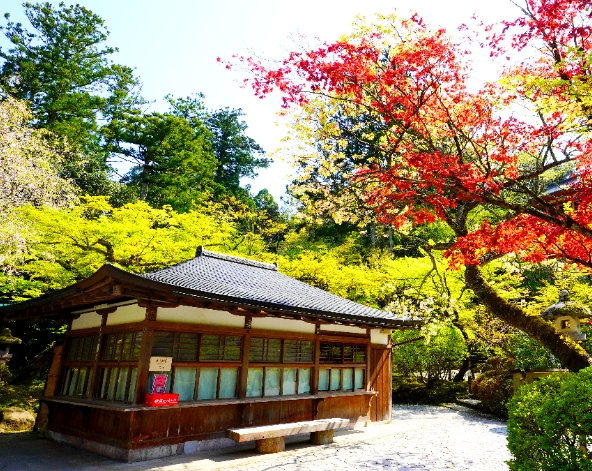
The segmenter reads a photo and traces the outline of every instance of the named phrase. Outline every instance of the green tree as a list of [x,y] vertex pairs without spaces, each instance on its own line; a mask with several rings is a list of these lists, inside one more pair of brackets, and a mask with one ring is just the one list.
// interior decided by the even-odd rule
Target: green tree
[[393,364],[396,371],[404,376],[413,376],[429,386],[437,380],[451,380],[453,375],[452,371],[458,368],[468,353],[463,337],[459,329],[448,325],[436,325],[430,336],[425,340],[413,341],[420,336],[417,331],[397,331],[393,333]]
[[203,127],[192,126],[185,118],[161,113],[142,114],[138,112],[124,116],[112,122],[107,133],[110,151],[114,158],[129,162],[134,165],[128,174],[121,180],[136,189],[140,200],[144,200],[155,206],[171,205],[177,211],[188,211],[195,204],[205,199],[207,191],[213,191],[216,160],[211,149],[210,133]]
[[107,262],[133,272],[145,272],[186,260],[194,256],[196,247],[202,245],[225,251],[235,229],[231,224],[195,211],[177,213],[169,206],[159,209],[152,208],[145,202],[132,203],[116,208],[110,205],[107,197],[82,197],[79,205],[66,209],[55,208],[48,206],[35,207],[27,204],[15,210],[21,220],[26,221],[29,227],[26,237],[25,254],[11,262],[11,266],[0,265],[4,269],[4,277],[0,276],[0,303],[32,298],[53,290],[65,287],[89,276]]
[[14,265],[26,250],[28,229],[27,224],[17,215],[17,210],[24,205],[32,204],[38,207],[45,205],[54,206],[66,205],[75,200],[76,194],[71,182],[58,176],[59,164],[68,150],[58,143],[50,131],[33,129],[29,125],[31,115],[26,103],[9,98],[0,100],[0,221],[0,293],[4,273],[14,271]]
[[112,62],[111,57],[118,49],[104,45],[109,34],[102,19],[91,11],[79,5],[67,6],[61,2],[57,8],[48,3],[38,4],[24,3],[24,10],[33,29],[26,29],[22,24],[11,22],[9,13],[5,15],[7,22],[1,29],[12,47],[0,49],[0,88],[5,95],[30,102],[35,126],[48,129],[66,139],[77,152],[71,154],[72,159],[64,163],[63,168],[87,192],[95,194],[113,186],[107,180],[110,172],[101,134],[101,126],[125,110],[135,106],[142,101],[137,94],[139,82],[134,78],[132,69]]
[[230,109],[229,107],[212,112],[205,123],[213,135],[213,147],[218,163],[215,180],[225,188],[227,193],[241,195],[240,178],[252,178],[257,176],[256,169],[261,168],[267,168],[272,160],[265,157],[265,151],[253,139],[246,135],[247,125],[241,118],[244,114],[241,109]]
[[166,97],[171,108],[171,112],[177,116],[185,118],[194,128],[200,129],[204,124],[211,133],[212,148],[218,162],[215,173],[215,180],[218,185],[216,195],[219,199],[226,195],[235,196],[244,200],[250,200],[248,189],[241,187],[241,178],[252,178],[257,175],[256,171],[260,168],[267,168],[272,161],[265,156],[265,151],[250,137],[245,133],[248,127],[245,121],[240,119],[245,115],[240,109],[225,108],[213,111],[208,111],[203,103],[204,97],[203,93],[183,98],[174,98],[171,94]]

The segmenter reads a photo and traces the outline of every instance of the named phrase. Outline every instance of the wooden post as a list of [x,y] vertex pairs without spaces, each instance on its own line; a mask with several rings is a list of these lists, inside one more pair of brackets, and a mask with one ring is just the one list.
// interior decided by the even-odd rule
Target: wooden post
[[149,366],[154,338],[155,329],[154,324],[157,314],[157,306],[148,306],[146,309],[146,326],[144,326],[141,347],[140,356],[137,367],[138,368],[136,386],[133,404],[143,404],[145,399],[146,389],[149,373]]
[[54,355],[49,371],[43,395],[45,397],[51,397],[55,395],[59,380],[60,376],[62,357],[64,347],[61,345],[54,347],[53,351]]
[[92,368],[92,381],[90,389],[89,398],[92,400],[99,396],[98,390],[100,382],[100,370],[98,366],[98,362],[100,361],[103,354],[104,346],[103,332],[107,322],[108,315],[109,313],[104,311],[102,314],[101,324],[99,330],[99,338],[98,340],[99,344],[95,356]]
[[318,393],[319,376],[320,368],[320,340],[317,336],[314,341],[314,366],[311,373],[311,391],[314,395]]
[[250,343],[250,324],[250,318],[247,318],[245,324],[248,328],[243,338],[242,355],[242,360],[241,367],[239,373],[239,379],[238,398],[246,398],[247,382],[249,361]]

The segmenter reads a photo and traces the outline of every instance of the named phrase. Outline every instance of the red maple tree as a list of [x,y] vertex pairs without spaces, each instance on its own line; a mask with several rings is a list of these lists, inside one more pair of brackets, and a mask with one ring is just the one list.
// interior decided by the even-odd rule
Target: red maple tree
[[[465,268],[465,281],[494,315],[534,337],[550,349],[568,369],[577,370],[592,364],[590,356],[576,343],[563,337],[553,326],[501,298],[484,280],[479,266],[510,252],[531,263],[557,257],[592,269],[592,102],[588,97],[592,90],[591,67],[592,13],[588,0],[527,0],[518,19],[484,29],[493,57],[535,45],[540,52],[532,61],[514,64],[506,70],[503,83],[490,83],[473,93],[467,85],[469,70],[466,50],[451,40],[444,30],[430,31],[417,15],[407,19],[384,17],[373,28],[360,28],[351,37],[313,49],[290,53],[279,66],[269,66],[253,58],[239,58],[252,72],[247,82],[259,97],[279,90],[285,107],[311,105],[313,99],[337,104],[381,132],[380,151],[383,158],[371,160],[358,168],[355,179],[370,182],[365,198],[383,222],[396,225],[445,221],[456,234],[447,252],[453,266]],[[468,221],[471,213],[497,207],[497,220],[482,219],[476,224]],[[564,187],[550,185],[563,179],[568,183]]]

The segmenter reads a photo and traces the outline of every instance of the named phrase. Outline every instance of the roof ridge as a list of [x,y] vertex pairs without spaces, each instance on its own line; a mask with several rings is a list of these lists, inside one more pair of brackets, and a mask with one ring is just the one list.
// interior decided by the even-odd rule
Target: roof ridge
[[203,246],[199,246],[196,251],[196,258],[201,256],[205,256],[231,262],[240,264],[274,271],[278,272],[278,268],[277,264],[271,264],[263,262],[253,260],[241,257],[224,254],[207,250]]

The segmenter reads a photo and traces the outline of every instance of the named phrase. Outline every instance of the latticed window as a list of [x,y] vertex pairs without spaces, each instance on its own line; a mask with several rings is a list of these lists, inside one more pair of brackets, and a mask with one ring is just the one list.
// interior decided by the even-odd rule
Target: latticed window
[[272,362],[277,363],[281,361],[282,355],[282,341],[279,339],[250,338],[249,362]]
[[[349,391],[365,389],[365,376],[366,346],[362,344],[354,344],[327,342],[321,342],[320,347],[320,363],[332,366],[319,369],[319,380],[318,387],[319,391]],[[348,364],[360,364],[360,367],[347,367]]]
[[323,363],[335,364],[348,363],[365,363],[366,359],[366,346],[357,344],[349,344],[325,342],[321,342],[320,347],[320,362]]
[[99,335],[81,336],[67,338],[66,349],[61,375],[61,380],[59,394],[65,396],[85,398],[89,396],[92,377],[92,366],[98,351],[99,338]]
[[112,401],[133,402],[134,398],[137,378],[137,367],[108,367],[100,369],[100,385],[97,397],[100,399]]
[[99,338],[98,334],[93,336],[81,337],[73,337],[68,340],[68,344],[66,358],[67,361],[94,361],[97,351]]
[[247,397],[276,396],[283,395],[306,394],[310,393],[311,389],[311,368],[266,367],[260,368],[249,368],[247,379],[247,389],[246,393]]
[[195,333],[155,332],[152,354],[154,356],[170,356],[176,361],[197,361],[198,358],[199,334]]
[[[152,351],[153,356],[173,357],[173,370],[165,389],[179,394],[179,400],[183,401],[236,398],[238,394],[238,380],[242,355],[243,337],[239,336],[168,332],[160,331],[155,333]],[[220,366],[220,362],[228,363],[228,366]],[[148,388],[150,388],[150,383],[153,373],[150,374]]]
[[[314,359],[314,343],[310,341],[296,340],[266,339],[253,337],[250,342],[249,362],[255,364],[248,368],[246,397],[278,396],[283,395],[308,394],[311,390],[311,367],[300,367],[292,364],[308,364],[312,366]],[[281,364],[281,366],[259,366],[258,364],[272,363]]]
[[182,401],[235,398],[237,395],[239,367],[174,367],[172,391],[179,394],[179,400]]
[[284,363],[312,363],[314,360],[314,344],[312,341],[292,340],[284,340]]
[[344,391],[361,390],[365,389],[365,368],[354,368],[340,367],[338,368],[321,368],[319,371],[319,383],[318,387],[319,391]]
[[242,352],[242,337],[236,336],[210,335],[202,334],[201,339],[200,352],[199,361],[240,361]]
[[90,385],[92,367],[64,367],[62,373],[62,384],[60,394],[65,396],[82,397],[87,397]]
[[253,363],[312,363],[314,360],[314,344],[312,341],[294,340],[268,339],[252,337],[250,340],[249,361]]
[[121,332],[117,333],[107,334],[104,339],[104,344],[102,356],[102,360],[111,361],[121,361],[138,360],[140,356],[142,336],[142,332]]
[[221,361],[240,361],[242,353],[242,337],[238,336],[211,335],[192,333],[181,333],[156,331],[152,351],[152,356],[161,356],[172,357],[174,362],[181,361],[194,362],[198,361],[202,362]]
[[143,333],[139,332],[119,332],[106,334],[103,339],[103,346],[99,370],[99,380],[96,395],[98,399],[111,401],[134,402],[138,370],[137,365],[140,357]]

